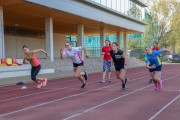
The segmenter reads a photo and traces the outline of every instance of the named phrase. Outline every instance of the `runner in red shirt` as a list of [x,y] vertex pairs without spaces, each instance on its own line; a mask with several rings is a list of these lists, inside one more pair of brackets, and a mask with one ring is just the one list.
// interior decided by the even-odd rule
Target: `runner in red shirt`
[[[155,51],[160,50],[160,46],[159,48],[158,43],[159,42],[155,41],[154,40],[153,45],[152,51]],[[150,78],[149,83],[153,83],[152,76],[152,72],[148,72],[150,73]],[[160,58],[160,55],[159,56]]]
[[108,82],[111,82],[111,78],[110,80],[111,74],[111,57],[109,52],[112,50],[111,44],[109,40],[106,40],[105,42],[106,46],[102,47],[102,55],[104,55],[103,62],[103,80],[100,81],[100,83],[104,83],[105,82],[106,72],[107,70],[108,74]]
[[160,47],[158,46],[158,42],[156,41],[153,42],[153,46],[152,50],[155,51],[160,50]]

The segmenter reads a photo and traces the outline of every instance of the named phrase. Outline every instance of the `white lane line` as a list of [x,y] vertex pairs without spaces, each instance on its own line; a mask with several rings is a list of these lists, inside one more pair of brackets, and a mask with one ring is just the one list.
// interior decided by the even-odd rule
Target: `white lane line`
[[[0,100],[0,102],[3,102],[15,99],[26,97],[35,95],[40,94],[47,93],[48,92],[61,90],[73,87],[80,85],[80,84],[76,85],[75,85],[62,88],[45,91],[41,92],[36,93],[38,92],[35,93],[26,95],[15,97],[2,100]],[[131,75],[136,74],[143,73],[145,72],[136,72],[138,73],[133,73],[128,75],[128,76]],[[166,72],[174,70],[177,70],[175,69],[170,69],[172,70],[163,71]],[[8,91],[3,91],[6,92],[13,91],[15,90],[10,90]],[[52,84],[56,84],[60,82],[55,82],[57,83],[50,83]],[[93,83],[95,82],[91,82],[89,83]],[[147,77],[150,75],[146,76]],[[68,82],[71,80],[67,81]],[[48,85],[50,85],[49,83]],[[94,78],[94,77],[93,76],[93,78]],[[114,78],[113,77],[113,79],[114,79]],[[64,84],[64,81],[63,82]],[[31,87],[30,86],[30,88],[31,88]],[[19,90],[19,89],[18,88],[18,90]]]
[[176,97],[167,104],[155,114],[148,120],[152,120],[156,118],[154,117],[156,117],[169,106],[175,101],[179,98],[180,98],[180,95],[179,95]]
[[[103,87],[96,89],[84,92],[77,94],[76,94],[62,98],[47,102],[42,103],[34,106],[32,106],[22,109],[10,112],[3,114],[0,115],[0,117],[6,116],[12,114],[26,110],[41,106],[53,103],[59,101],[70,98],[78,96],[83,95],[86,93],[97,91],[102,89],[107,88],[120,84],[121,83],[116,83],[118,84],[114,84],[109,86]],[[128,82],[132,81],[136,81],[138,79],[142,79],[140,78],[135,78],[137,79],[133,79]],[[151,84],[150,86],[152,86]]]
[[[70,78],[74,80],[65,80],[61,81],[61,80],[57,82],[49,83],[48,84],[48,85],[52,85],[60,83],[66,83],[71,82],[75,80],[74,78]],[[0,93],[4,93],[14,91],[12,92],[17,91],[20,90],[18,91],[22,90],[18,88],[19,89],[15,88],[17,89],[10,89],[2,91],[0,91]],[[32,86],[28,87],[28,89],[32,88],[36,88],[36,86]],[[96,78],[98,76],[92,76],[94,77],[90,77],[92,78]]]
[[[124,95],[113,99],[98,105],[88,109],[81,112],[68,117],[63,119],[64,120],[68,120],[81,115],[95,109],[102,106],[117,100],[132,94],[142,90],[149,87],[153,85],[152,83],[151,85],[149,85],[145,87],[143,87],[132,92],[128,93]],[[172,76],[166,79],[163,80],[165,81],[175,77],[180,76],[180,75],[175,75],[173,76]]]
[[[65,83],[70,82],[75,80],[62,80],[64,81],[53,82],[55,83],[50,83],[47,85],[51,85],[61,83]],[[15,92],[13,91],[18,91],[21,89],[17,88],[19,89],[15,88],[17,89],[9,89],[2,91],[0,91],[0,93],[13,92],[11,91]],[[144,72],[136,72],[138,73],[127,74],[127,76],[130,76],[135,74],[146,73]],[[30,86],[32,87],[28,87],[28,89],[33,88],[37,88],[34,86]],[[92,76],[91,79],[94,78],[98,77],[96,76]],[[70,78],[73,79],[75,78]],[[28,82],[31,83],[33,82]],[[172,70],[174,70],[173,68]],[[67,76],[66,78],[68,78]],[[62,79],[61,77],[60,79]],[[6,87],[5,85],[4,87]],[[64,79],[64,78],[63,77],[63,79]],[[113,79],[113,78],[112,77],[112,79]]]
[[[2,100],[0,100],[0,102],[3,102],[16,99],[21,98],[27,97],[31,96],[45,93],[55,91],[63,90],[68,88],[77,87],[75,86],[79,86],[82,84],[78,84],[78,85],[69,86],[67,87],[61,88],[50,90],[39,92],[34,93],[26,95],[15,97]],[[137,79],[141,79],[144,78],[149,77],[149,75],[147,76],[140,77]],[[89,84],[99,82],[99,79],[98,81],[90,82],[87,83]],[[133,80],[133,79],[132,78],[132,80]]]
[[[66,81],[64,80],[64,81],[59,81],[59,82],[49,83],[48,85],[53,85],[53,84],[62,83],[63,82],[63,83],[70,82],[74,80],[68,80],[68,81]],[[0,91],[0,93],[6,93],[6,92],[17,91],[20,90],[19,88],[18,89],[10,89],[10,90],[9,89],[4,91]],[[136,72],[136,73],[131,73],[131,74],[127,73],[127,76],[130,76],[135,74],[146,73],[146,72]],[[176,69],[171,69],[163,72],[171,71],[171,70],[176,70]],[[37,88],[33,86],[27,88]],[[59,79],[69,78],[68,77],[64,77]],[[94,78],[98,76],[94,76],[90,78]],[[7,87],[7,86],[2,86],[2,87]],[[32,83],[32,82],[29,82],[29,83]],[[96,74],[95,72],[94,74]],[[71,76],[72,77],[72,76]],[[73,78],[72,78],[73,79]],[[52,80],[52,79],[51,79]]]
[[[97,89],[91,90],[84,92],[72,95],[62,98],[51,101],[46,102],[32,106],[28,107],[23,109],[17,110],[3,114],[0,115],[0,117],[4,117],[5,116],[16,113],[30,109],[41,106],[49,104],[63,100],[70,98],[75,97],[86,94],[87,93],[93,92],[96,91],[107,88],[117,85],[121,84],[122,83],[118,83],[104,87],[102,87]],[[130,82],[135,81],[141,78],[137,78],[129,81]]]

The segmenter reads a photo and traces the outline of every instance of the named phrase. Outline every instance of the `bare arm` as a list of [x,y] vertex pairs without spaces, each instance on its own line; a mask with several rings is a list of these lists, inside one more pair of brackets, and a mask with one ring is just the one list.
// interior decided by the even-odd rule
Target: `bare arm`
[[42,49],[36,49],[38,50],[34,50],[31,52],[36,53],[41,52],[47,55],[48,56],[50,55],[45,51]]
[[26,56],[24,54],[23,59],[23,64],[27,64],[26,60]]
[[103,51],[103,47],[101,50],[101,55],[104,55],[106,53]]
[[151,66],[150,67],[147,63],[146,66],[146,68],[149,69],[155,69],[157,67],[155,65]]
[[63,54],[63,50],[61,48],[60,53],[60,58],[63,59],[67,56]]
[[161,49],[164,51],[162,52],[170,52],[170,50],[166,48]]
[[123,53],[122,57],[123,57],[125,61],[124,63],[127,67],[127,59],[125,53]]
[[84,50],[86,58],[90,58],[89,57],[88,53],[85,47],[82,47],[82,50]]
[[101,52],[101,55],[104,55],[105,53],[106,52]]

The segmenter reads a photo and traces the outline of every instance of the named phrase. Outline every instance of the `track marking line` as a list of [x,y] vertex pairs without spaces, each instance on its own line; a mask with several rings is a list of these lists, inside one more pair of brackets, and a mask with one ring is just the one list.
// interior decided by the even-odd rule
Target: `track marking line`
[[155,114],[148,120],[152,120],[156,118],[154,117],[156,117],[162,112],[175,101],[179,98],[180,98],[180,95],[177,96],[167,104]]
[[[135,93],[149,87],[153,85],[152,83],[151,85],[149,85],[145,87],[143,87],[132,92],[128,93],[124,95],[113,99],[98,105],[88,109],[81,112],[68,117],[63,119],[64,120],[68,120],[81,115],[95,109],[107,104],[115,101],[122,98]],[[165,81],[175,77],[180,76],[180,75],[175,75],[173,76],[168,78],[163,81]]]
[[[87,93],[93,92],[96,91],[107,88],[117,85],[121,84],[122,83],[117,83],[112,85],[111,85],[104,87],[103,87],[96,89],[84,92],[72,95],[62,98],[51,101],[46,102],[42,103],[32,106],[28,107],[23,109],[17,110],[3,114],[0,115],[0,117],[6,116],[12,114],[16,113],[30,109],[45,105],[49,104],[63,100],[70,98],[75,97],[86,94]],[[135,81],[141,78],[137,78],[129,81],[130,82]]]
[[[61,88],[50,90],[39,92],[34,93],[26,95],[15,97],[2,100],[0,100],[0,102],[3,102],[16,99],[21,98],[27,97],[31,96],[45,93],[50,92],[62,90],[74,87],[79,86],[82,84],[78,84],[76,85],[70,86],[62,88]],[[87,83],[89,84],[96,83],[100,81],[98,80],[99,81],[89,82]],[[143,78],[150,77],[148,76],[145,76],[141,77],[136,79],[141,79]],[[135,80],[137,80],[135,79],[131,79],[130,81]]]
[[[6,116],[12,114],[16,113],[30,109],[45,105],[60,101],[66,99],[70,98],[75,97],[86,94],[87,93],[97,91],[102,89],[107,88],[120,84],[121,83],[118,83],[111,85],[104,87],[103,87],[96,89],[88,91],[82,93],[76,94],[62,98],[51,101],[45,102],[40,104],[34,105],[36,106],[31,106],[26,108],[14,111],[3,114],[0,115],[0,117]],[[129,82],[133,81],[137,81],[136,80],[141,78],[138,78],[131,80]],[[145,87],[143,87],[144,90],[144,88],[152,86],[153,85],[149,85]],[[175,77],[180,75],[174,75],[176,76],[172,76]],[[169,77],[168,79],[172,78],[173,77]],[[128,94],[130,94],[129,92]]]

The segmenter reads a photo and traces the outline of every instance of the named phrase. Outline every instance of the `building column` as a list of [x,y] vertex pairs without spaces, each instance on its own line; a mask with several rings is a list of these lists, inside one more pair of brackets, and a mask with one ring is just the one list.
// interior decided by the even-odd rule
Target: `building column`
[[0,6],[0,58],[5,58],[5,50],[4,37],[4,27],[3,14],[3,8],[4,7]]
[[[84,46],[84,39],[83,41],[84,35],[84,25],[83,24],[79,24],[78,27],[78,33],[77,40],[78,46]],[[84,60],[84,52],[83,50],[81,55]]]
[[127,56],[128,45],[127,38],[127,34],[124,34],[124,38],[123,36],[124,40],[124,51],[127,58]]
[[119,49],[121,45],[120,42],[120,32],[117,32],[116,34],[117,42],[119,46]]
[[46,18],[45,19],[45,27],[46,41],[46,50],[50,55],[50,60],[53,61],[54,60],[54,56],[53,41],[53,21],[52,17],[48,17]]
[[105,30],[106,29],[102,28],[100,30],[100,43],[101,49],[104,45],[105,47]]

